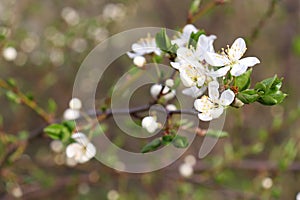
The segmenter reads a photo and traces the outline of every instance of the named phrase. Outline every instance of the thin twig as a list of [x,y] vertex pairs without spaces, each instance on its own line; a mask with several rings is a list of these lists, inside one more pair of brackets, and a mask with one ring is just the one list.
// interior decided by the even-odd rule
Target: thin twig
[[250,43],[253,43],[257,38],[259,36],[260,32],[268,19],[272,16],[275,10],[276,4],[280,1],[278,0],[271,0],[271,1],[266,12],[265,13],[254,28],[253,29],[248,39],[249,44]]

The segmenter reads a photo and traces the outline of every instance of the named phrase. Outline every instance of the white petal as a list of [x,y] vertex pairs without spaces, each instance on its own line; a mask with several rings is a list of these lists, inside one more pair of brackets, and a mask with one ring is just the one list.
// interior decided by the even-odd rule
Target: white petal
[[230,105],[233,101],[235,97],[235,96],[234,92],[229,89],[225,90],[221,95],[220,99],[220,103],[221,105],[226,106]]
[[76,155],[81,152],[82,147],[83,146],[77,143],[72,143],[68,145],[66,149],[66,156],[70,158],[75,156]]
[[248,66],[242,64],[236,63],[238,64],[234,64],[232,67],[231,72],[230,70],[231,75],[235,76],[239,76],[246,72],[248,67]]
[[260,63],[260,60],[258,58],[254,57],[248,57],[244,58],[240,60],[239,59],[239,63],[246,66],[251,67],[255,65]]
[[213,103],[209,101],[207,96],[204,96],[200,99],[196,99],[194,102],[194,107],[197,111],[202,112],[207,112],[207,110],[209,110],[212,106],[213,108]]
[[146,129],[149,133],[151,133],[156,132],[154,131],[158,128],[158,124],[154,118],[154,117],[149,116],[144,118],[143,117],[142,123],[142,127]]
[[182,82],[184,86],[189,87],[195,86],[197,84],[186,74],[185,70],[182,70],[180,73],[180,77]]
[[192,32],[195,33],[199,30],[195,27],[195,26],[191,24],[188,24],[184,26],[183,30],[183,34],[185,34],[189,36],[190,36]]
[[214,35],[207,36],[203,34],[203,35],[200,36],[198,40],[197,47],[197,52],[200,58],[200,60],[201,60],[205,59],[205,55],[207,52],[211,52],[214,53],[214,49],[213,44],[214,41],[217,37]]
[[209,121],[213,119],[211,114],[209,113],[199,113],[198,116],[199,119],[203,121]]
[[157,99],[157,98],[160,93],[162,89],[162,85],[158,84],[154,84],[150,89],[150,93],[153,98],[156,99]]
[[173,68],[178,70],[180,68],[181,64],[178,62],[170,62],[170,63]]
[[176,96],[176,91],[175,90],[171,90],[171,91],[164,95],[163,98],[167,101],[171,100],[172,99]]
[[225,76],[230,69],[230,66],[224,66],[226,67],[221,67],[221,68],[215,71],[209,72],[208,75],[216,78],[219,77]]
[[86,156],[89,158],[93,158],[96,154],[96,148],[95,147],[92,143],[88,143],[86,147]]
[[208,84],[208,88],[209,96],[212,100],[217,100],[219,97],[219,90],[218,92],[219,87],[219,83],[216,81],[212,81]]
[[204,87],[206,86],[200,88],[200,90],[198,87],[194,86],[193,87],[187,88],[182,91],[183,94],[189,96],[194,97],[192,98],[196,98],[200,96],[206,91],[207,87]]
[[182,47],[178,49],[177,52],[178,59],[185,62],[186,63],[193,66],[194,67],[199,67],[199,65],[201,66],[200,62],[199,64],[199,59],[195,54],[195,52],[190,49]]
[[129,52],[127,52],[128,57],[132,59],[135,57],[140,55],[140,54]]
[[231,60],[236,61],[240,59],[243,55],[245,52],[247,48],[246,49],[246,44],[244,40],[245,39],[239,38],[237,38],[234,42],[230,48],[228,52],[228,55]]
[[76,142],[80,144],[85,146],[86,145],[90,142],[89,141],[85,134],[80,132],[78,132],[74,134],[73,133],[72,137]]
[[218,107],[211,110],[211,112],[212,118],[215,119],[220,117],[224,110],[225,109],[221,106]]
[[207,63],[213,66],[225,66],[230,64],[230,60],[224,55],[222,55],[215,53],[207,52],[205,55],[205,59]]
[[197,85],[198,87],[202,87],[204,85],[206,78],[206,76],[204,75],[200,75],[199,77],[198,75],[197,81]]
[[132,50],[137,53],[141,55],[142,55],[146,52],[144,52],[144,47],[141,45],[137,43],[133,43],[135,44],[132,44]]

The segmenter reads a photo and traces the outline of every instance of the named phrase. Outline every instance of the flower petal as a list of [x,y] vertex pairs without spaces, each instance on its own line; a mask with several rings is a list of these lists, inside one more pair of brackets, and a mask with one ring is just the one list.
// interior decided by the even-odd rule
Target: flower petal
[[73,139],[78,143],[85,146],[86,145],[90,142],[89,141],[85,134],[80,132],[76,132],[78,133],[74,133],[72,136],[72,140]]
[[86,147],[86,156],[89,158],[93,158],[96,154],[96,148],[95,147],[92,143],[88,143]]
[[200,99],[196,99],[194,102],[194,107],[197,111],[202,112],[207,111],[212,105],[213,104],[209,101],[207,96],[204,96]]
[[81,152],[82,148],[82,145],[81,145],[77,143],[72,143],[68,145],[66,149],[66,156],[70,158],[75,156],[76,155]]
[[198,30],[195,26],[191,24],[188,24],[184,26],[183,30],[183,34],[189,37],[190,37],[191,33],[196,33]]
[[207,52],[205,55],[205,59],[207,63],[213,66],[225,66],[230,64],[230,60],[224,55],[222,55],[215,53]]
[[239,76],[246,72],[248,67],[248,66],[238,63],[236,65],[235,63],[232,67],[231,72],[230,70],[231,75],[235,76]]
[[255,65],[260,63],[260,60],[258,58],[254,57],[248,57],[244,58],[240,60],[239,59],[239,63],[246,66],[251,67]]
[[206,86],[200,88],[200,90],[198,87],[194,86],[193,87],[187,88],[182,91],[183,94],[189,96],[194,97],[192,98],[196,98],[200,96],[206,91],[207,87],[204,87]]
[[239,60],[242,57],[245,52],[247,48],[246,49],[246,44],[244,40],[245,39],[239,38],[237,38],[232,45],[228,51],[228,56],[231,60],[235,61]]
[[211,81],[208,85],[208,87],[209,97],[214,101],[218,99],[219,97],[219,93],[218,88],[219,90],[219,83],[216,81]]
[[186,63],[193,66],[193,67],[197,67],[201,64],[198,61],[198,59],[195,54],[195,52],[191,51],[193,50],[186,48],[182,47],[178,49],[177,52],[178,59],[185,62]]
[[209,72],[208,75],[216,78],[219,77],[221,77],[227,74],[227,73],[230,69],[230,66],[224,66],[226,67],[221,67],[221,68],[215,71]]
[[170,62],[170,63],[173,68],[178,70],[181,66],[182,65],[178,62]]
[[231,104],[234,100],[235,96],[234,92],[229,89],[228,89],[223,92],[222,93],[220,99],[220,104],[224,106],[227,106]]
[[198,114],[198,118],[203,121],[209,121],[213,119],[211,114],[208,112],[204,112],[206,113],[200,113]]
[[211,111],[212,118],[215,119],[220,117],[224,110],[225,109],[221,106],[220,106],[216,108],[213,108]]

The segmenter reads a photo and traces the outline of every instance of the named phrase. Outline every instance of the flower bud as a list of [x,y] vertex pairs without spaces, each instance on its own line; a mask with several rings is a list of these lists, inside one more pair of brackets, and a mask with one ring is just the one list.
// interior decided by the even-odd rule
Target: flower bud
[[133,61],[134,65],[139,66],[137,67],[142,67],[146,64],[146,60],[145,57],[141,56],[137,56],[135,57],[134,57]]
[[142,123],[142,127],[146,129],[149,133],[154,133],[158,127],[158,123],[156,121],[154,117],[149,116],[144,118],[143,117]]

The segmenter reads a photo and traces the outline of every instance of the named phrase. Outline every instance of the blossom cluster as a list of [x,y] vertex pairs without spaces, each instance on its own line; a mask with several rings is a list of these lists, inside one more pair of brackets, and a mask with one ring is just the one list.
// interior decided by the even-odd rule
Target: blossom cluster
[[[220,81],[228,82],[235,77],[238,77],[246,73],[248,68],[260,63],[259,59],[255,57],[250,57],[242,58],[247,49],[245,40],[241,38],[237,38],[232,45],[218,52],[215,51],[213,44],[217,37],[214,35],[206,35],[199,30],[192,24],[188,24],[183,28],[182,32],[170,41],[175,50],[176,58],[171,60],[170,64],[179,74],[182,84],[187,88],[182,91],[184,94],[195,98],[194,107],[199,113],[198,118],[203,121],[209,121],[218,118],[228,106],[232,104],[236,97],[236,91],[227,85],[218,86]],[[139,67],[143,67],[146,63],[145,55],[150,54],[160,56],[166,51],[160,48],[156,38],[149,36],[132,45],[132,52],[128,52],[128,56],[133,59],[134,64]],[[171,100],[176,95],[175,90],[171,90],[166,84],[165,86],[154,84],[150,91],[154,99],[162,88],[162,96],[167,100]],[[155,127],[155,124],[153,120],[152,126]]]

